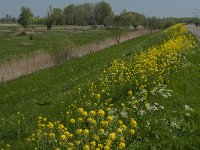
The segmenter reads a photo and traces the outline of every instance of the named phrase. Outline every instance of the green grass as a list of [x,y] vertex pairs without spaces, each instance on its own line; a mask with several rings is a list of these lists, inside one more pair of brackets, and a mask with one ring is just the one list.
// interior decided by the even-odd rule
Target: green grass
[[[32,108],[34,111],[34,107],[29,108],[30,104],[32,106],[38,107],[35,102],[41,102],[50,101],[51,105],[55,105],[59,102],[65,100],[68,104],[75,99],[74,95],[72,94],[77,84],[87,84],[89,80],[90,82],[97,78],[102,71],[107,65],[111,63],[113,59],[118,58],[125,58],[127,53],[128,53],[146,39],[150,37],[156,35],[151,35],[147,36],[144,36],[133,39],[118,45],[107,48],[101,51],[81,58],[70,60],[63,64],[55,66],[51,68],[39,71],[39,72],[28,75],[15,80],[6,82],[5,84],[0,86],[0,111],[1,109],[0,117],[11,114],[17,111],[29,112]],[[40,109],[43,111],[47,111],[48,115],[48,109],[42,107],[38,109]],[[41,112],[37,110],[38,114]],[[46,106],[51,108],[52,110],[51,106]],[[68,96],[63,95],[67,94]]]
[[[0,141],[5,139],[5,143],[9,143],[16,145],[15,149],[24,149],[19,145],[23,143],[23,139],[29,134],[31,129],[33,128],[36,117],[40,115],[49,117],[53,120],[59,120],[61,117],[60,111],[61,112],[74,101],[80,99],[77,95],[77,85],[80,85],[84,89],[89,81],[95,81],[106,67],[116,58],[127,59],[130,53],[132,53],[138,49],[145,49],[152,45],[163,42],[159,33],[150,35],[139,37],[101,51],[81,58],[68,61],[63,64],[28,75],[15,80],[6,82],[4,85],[0,85],[0,118],[6,118],[10,121],[11,116],[17,112],[21,112],[26,115],[25,124],[18,129],[22,130],[22,135],[21,140],[15,137],[17,135],[18,127],[6,126],[0,125]],[[151,128],[140,128],[136,139],[129,149],[198,149],[200,146],[200,122],[198,118],[200,118],[200,102],[199,104],[200,96],[200,85],[200,50],[195,54],[188,58],[192,65],[186,68],[180,68],[175,72],[170,73],[168,87],[173,90],[173,96],[168,99],[165,99],[159,96],[150,97],[156,102],[164,106],[165,110],[158,113],[149,114],[140,121],[140,126],[145,126],[147,120],[152,120]],[[180,129],[173,129],[167,125],[152,123],[161,118],[168,120],[178,122],[184,127]],[[186,111],[184,107],[187,103],[194,110],[189,118],[185,116]],[[50,105],[39,106],[37,103],[41,104],[46,102]]]
[[[130,52],[139,47],[142,42],[153,37],[158,36],[158,33],[155,34],[139,37],[109,48],[107,48],[101,51],[81,58],[70,60],[63,64],[55,66],[51,68],[39,71],[36,73],[21,77],[15,80],[7,82],[0,86],[0,118],[8,118],[9,121],[11,115],[16,114],[18,111],[26,115],[25,123],[26,125],[29,124],[28,130],[34,126],[33,122],[35,122],[36,117],[40,115],[58,119],[61,116],[60,113],[63,109],[63,105],[66,106],[70,105],[74,100],[78,100],[77,93],[77,84],[84,88],[89,81],[93,81],[99,77],[103,70],[105,68],[116,58],[126,59]],[[13,143],[19,145],[20,141],[14,138],[14,136],[16,133],[16,128],[12,127],[8,127],[5,129],[0,126],[0,130],[1,129],[5,131],[0,133],[0,140],[8,141],[8,143]],[[37,104],[48,103],[50,105],[41,106]],[[23,136],[26,137],[27,135],[27,131],[23,131]]]
[[23,55],[29,54],[36,51],[44,51],[48,52],[54,49],[60,45],[62,40],[68,40],[72,42],[75,47],[78,47],[86,44],[93,43],[97,41],[100,41],[112,36],[111,32],[107,30],[100,30],[102,31],[94,30],[86,30],[88,31],[74,32],[64,31],[60,32],[54,31],[46,31],[39,34],[35,33],[33,36],[33,40],[30,40],[30,35],[1,35],[0,33],[0,60],[11,59],[9,58],[17,57]]

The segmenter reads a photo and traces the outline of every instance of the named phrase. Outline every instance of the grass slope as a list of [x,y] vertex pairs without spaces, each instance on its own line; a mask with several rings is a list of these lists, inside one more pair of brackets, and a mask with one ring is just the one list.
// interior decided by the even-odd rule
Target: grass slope
[[[18,111],[22,112],[28,117],[26,118],[27,126],[31,125],[36,116],[40,115],[58,119],[63,108],[63,106],[66,106],[78,99],[76,91],[78,85],[82,86],[83,89],[89,81],[93,81],[97,78],[104,68],[110,64],[115,58],[119,58],[126,59],[130,52],[141,47],[143,49],[157,43],[163,43],[160,39],[159,33],[151,35],[136,38],[115,46],[106,49],[100,52],[89,55],[78,59],[72,60],[60,65],[11,81],[7,82],[3,85],[0,86],[0,118],[7,118]],[[167,100],[161,97],[154,97],[154,99],[165,107],[165,111],[162,113],[156,113],[148,114],[148,120],[156,121],[158,119],[163,118],[182,125],[184,127],[179,129],[161,125],[153,124],[149,130],[147,129],[138,132],[137,138],[133,144],[131,145],[129,149],[198,149],[200,146],[200,122],[198,118],[200,118],[200,110],[199,112],[200,104],[199,102],[200,98],[200,86],[199,88],[200,80],[200,50],[196,54],[187,59],[192,64],[188,67],[181,67],[175,72],[170,72],[168,87],[173,90],[173,96],[168,99]],[[17,145],[22,141],[15,139],[14,135],[16,135],[16,130],[9,127],[5,129],[0,127],[0,139],[12,144]],[[190,117],[185,116],[186,111],[185,109],[185,105],[190,106],[193,110]],[[41,104],[46,102],[50,105],[39,106],[37,103]],[[19,137],[23,139],[26,135],[26,131],[24,131],[24,137]],[[16,146],[16,149],[21,149],[21,147]],[[146,125],[146,121],[145,123],[142,125]]]
[[[42,70],[32,74],[25,76],[19,78],[12,81],[9,81],[0,86],[0,118],[7,118],[8,121],[10,121],[12,117],[16,119],[16,113],[19,112],[25,114],[26,118],[25,117],[26,126],[20,127],[20,129],[27,129],[22,131],[22,135],[25,137],[19,137],[22,139],[27,136],[28,132],[27,131],[32,129],[34,126],[35,119],[40,115],[58,119],[63,108],[63,106],[69,106],[73,101],[78,99],[77,94],[77,85],[80,85],[83,89],[89,81],[93,81],[98,78],[100,73],[115,59],[119,58],[126,59],[128,55],[136,49],[142,46],[140,45],[146,46],[151,44],[153,38],[159,39],[159,33],[153,33],[155,34],[142,36],[111,47],[105,49],[100,52],[94,53],[81,58],[70,60],[63,64],[55,66],[51,68]],[[13,145],[20,145],[15,149],[21,149],[20,143],[23,142],[15,138],[16,133],[18,128],[14,127],[5,127],[2,123],[2,127],[0,124],[0,130],[4,132],[0,132],[0,141],[2,140],[7,142]],[[37,104],[44,104],[47,103],[49,104],[42,106]],[[149,41],[145,44],[144,43],[145,41]]]
[[[76,95],[72,93],[74,93],[74,89],[78,84],[82,85],[87,84],[89,80],[94,80],[111,61],[116,58],[122,58],[136,47],[145,40],[155,35],[144,36],[133,39],[118,45],[107,48],[100,52],[94,53],[90,55],[81,58],[68,61],[64,64],[58,65],[49,69],[46,69],[33,74],[25,76],[15,80],[6,82],[5,84],[0,86],[0,117],[11,114],[17,111],[27,112],[35,114],[35,113],[40,114],[41,112],[45,112],[50,115],[49,111],[50,109],[53,115],[55,111],[59,112],[56,105],[63,101],[69,104],[72,100],[76,99]],[[42,103],[48,101],[52,105],[42,107],[38,107],[35,103]],[[54,106],[54,108],[51,107]]]

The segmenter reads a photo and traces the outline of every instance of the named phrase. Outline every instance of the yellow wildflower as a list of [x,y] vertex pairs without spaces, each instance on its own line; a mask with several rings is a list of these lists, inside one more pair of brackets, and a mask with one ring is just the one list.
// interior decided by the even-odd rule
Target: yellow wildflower
[[124,131],[120,128],[118,128],[117,131],[117,133],[121,133],[120,134]]
[[63,124],[59,124],[58,126],[58,130],[62,130],[64,127],[64,125]]
[[83,118],[79,117],[78,120],[79,122],[83,122]]
[[71,118],[73,119],[70,119],[70,123],[73,124],[75,124],[76,120],[75,122],[75,119]]
[[129,96],[132,96],[133,94],[132,90],[129,90],[128,93]]
[[82,133],[82,129],[77,129],[76,131],[76,135],[77,133],[78,135]]
[[108,139],[113,140],[117,139],[116,138],[116,136],[114,132],[113,132],[108,135]]
[[94,134],[93,137],[94,140],[97,141],[99,140],[99,136],[96,134]]
[[96,112],[95,111],[91,111],[90,110],[89,115],[94,116],[96,115]]
[[102,95],[98,94],[96,96],[99,100],[101,96]]
[[53,133],[49,133],[49,137],[51,138],[55,138],[55,134]]
[[60,136],[60,139],[64,141],[65,140],[67,139],[66,134],[65,136],[64,134]]
[[110,147],[106,145],[104,146],[104,150],[110,150]]
[[105,133],[104,132],[104,129],[100,129],[97,131],[101,134]]
[[100,123],[102,126],[107,127],[108,125],[108,121],[101,121]]
[[90,150],[90,146],[89,145],[85,145],[83,148],[83,150]]
[[51,129],[55,127],[54,126],[53,123],[49,122],[47,125],[47,127]]
[[118,121],[119,125],[123,125],[123,121],[121,120]]
[[129,132],[132,136],[133,135],[135,134],[135,130],[134,129],[130,129]]
[[91,147],[95,147],[96,146],[96,142],[95,141],[91,141],[93,142],[90,142]]
[[125,149],[125,143],[124,142],[120,142],[119,145],[120,150],[121,149]]
[[112,122],[113,121],[113,117],[112,116],[108,116],[107,118],[108,122]]
[[78,112],[83,113],[84,111],[84,109],[82,108],[78,108],[77,110]]
[[137,122],[132,118],[131,117],[130,124],[132,128],[133,128],[137,126]]
[[99,116],[103,117],[105,114],[106,113],[102,110],[100,110],[97,112]]
[[89,134],[89,130],[88,129],[84,129],[83,132],[84,135],[88,135]]

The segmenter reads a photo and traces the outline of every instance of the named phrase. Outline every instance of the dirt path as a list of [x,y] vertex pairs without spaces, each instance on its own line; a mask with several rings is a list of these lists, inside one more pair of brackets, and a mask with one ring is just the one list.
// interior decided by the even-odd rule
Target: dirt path
[[[32,73],[42,69],[51,67],[55,64],[51,57],[48,53],[42,52],[36,54],[35,55],[30,57],[26,57],[22,59],[18,60],[13,60],[9,62],[2,64],[0,64],[0,84],[4,82],[5,81],[14,79],[20,77],[20,76]],[[74,57],[81,57],[88,54],[99,51],[103,49],[111,46],[117,44],[117,42],[111,38],[109,38],[99,43],[89,44],[78,48],[72,55]],[[142,30],[131,32],[121,37],[120,42],[120,43],[139,36],[140,36],[151,33],[150,32],[150,30],[142,29]],[[152,32],[157,32],[157,30],[156,30]]]

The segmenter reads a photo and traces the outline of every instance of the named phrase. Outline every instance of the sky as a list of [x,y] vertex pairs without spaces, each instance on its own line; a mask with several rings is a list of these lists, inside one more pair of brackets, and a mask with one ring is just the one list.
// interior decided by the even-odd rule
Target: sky
[[[199,9],[199,16],[200,14],[200,0],[103,0],[109,3],[112,7],[115,14],[119,14],[122,10],[126,9],[128,11],[133,11],[144,14],[146,16],[153,17],[151,16],[162,17],[193,17],[194,15],[194,9]],[[39,16],[43,17],[47,15],[47,11],[50,5],[54,8],[58,7],[59,8],[63,8],[70,4],[76,4],[88,2],[95,3],[100,2],[100,0],[0,0],[0,18],[4,17],[7,14],[11,15],[15,17],[18,17],[20,12],[20,8],[23,6],[28,7],[31,9],[35,16]]]

